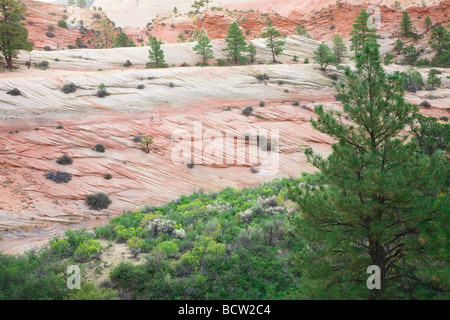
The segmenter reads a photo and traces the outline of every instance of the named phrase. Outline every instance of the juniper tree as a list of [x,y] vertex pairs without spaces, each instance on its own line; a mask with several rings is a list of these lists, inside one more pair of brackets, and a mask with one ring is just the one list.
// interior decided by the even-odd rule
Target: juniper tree
[[413,32],[413,26],[410,18],[406,9],[403,13],[402,20],[400,25],[401,29],[401,34],[405,37],[407,38],[411,36]]
[[236,66],[239,62],[245,62],[245,57],[241,54],[248,50],[246,43],[245,38],[237,22],[233,22],[230,26],[228,30],[227,36],[225,40],[226,46],[222,51],[228,51],[227,57],[231,58]]
[[162,39],[158,40],[150,34],[148,36],[150,49],[148,50],[149,52],[149,58],[153,67],[158,68],[162,67],[165,61],[164,54],[164,52],[161,46],[164,43],[160,40]]
[[[347,68],[345,72],[346,82],[337,85],[338,99],[343,103],[343,112],[331,110],[327,111],[321,106],[315,107],[316,119],[310,121],[315,129],[334,138],[337,142],[332,145],[332,153],[326,159],[308,148],[305,153],[309,162],[320,170],[315,182],[316,186],[291,187],[290,196],[299,203],[302,214],[295,222],[299,234],[305,238],[309,248],[301,253],[300,270],[303,275],[303,292],[314,293],[316,297],[337,298],[429,298],[437,296],[448,297],[449,248],[447,239],[449,232],[447,220],[450,206],[444,173],[448,171],[448,163],[443,152],[435,152],[430,156],[417,152],[416,142],[408,140],[409,135],[403,130],[414,122],[418,107],[405,101],[403,80],[398,73],[388,74],[382,69],[378,45],[374,42],[367,42],[356,56],[356,72]],[[374,265],[380,268],[381,290],[368,290],[366,283],[368,278],[367,267]]]
[[428,74],[427,80],[427,84],[433,88],[437,88],[441,86],[441,79],[437,76],[437,72],[435,69],[431,69]]
[[336,59],[337,63],[341,63],[346,57],[347,53],[347,48],[344,42],[342,37],[338,34],[336,34],[332,39],[332,45],[333,43],[332,50],[334,55]]
[[263,29],[265,30],[261,35],[262,38],[267,38],[266,43],[266,47],[270,49],[272,54],[273,61],[275,64],[276,60],[276,56],[280,54],[283,50],[283,48],[286,43],[284,40],[281,40],[286,37],[280,33],[277,29],[277,28],[272,25],[271,21],[269,21],[267,27]]
[[351,40],[350,38],[351,43],[350,50],[355,51],[355,54],[357,54],[363,46],[366,41],[375,40],[377,39],[377,33],[375,27],[370,27],[368,24],[370,17],[366,10],[362,10],[357,17],[350,33]]
[[26,7],[22,4],[13,0],[0,0],[0,52],[6,63],[6,67],[11,71],[13,66],[12,58],[17,56],[19,50],[31,51],[33,47],[33,43],[28,40],[28,32],[21,20],[26,11]]
[[332,63],[336,63],[336,59],[331,50],[324,42],[322,42],[314,53],[313,59],[318,63],[320,64],[320,69],[324,71],[325,71],[328,65]]
[[193,49],[197,54],[202,56],[203,61],[203,65],[207,65],[208,61],[208,59],[213,58],[214,58],[213,53],[213,51],[210,39],[205,35],[201,35],[203,36],[200,36],[197,43],[193,48]]

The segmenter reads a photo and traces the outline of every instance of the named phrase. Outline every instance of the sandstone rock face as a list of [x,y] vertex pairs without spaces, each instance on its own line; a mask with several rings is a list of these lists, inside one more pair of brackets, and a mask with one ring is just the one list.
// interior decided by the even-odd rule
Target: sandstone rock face
[[[92,6],[100,7],[107,13],[108,17],[115,21],[118,26],[125,27],[141,27],[145,25],[159,14],[171,12],[175,6],[180,13],[186,13],[193,10],[191,7],[193,1],[179,0],[164,0],[166,1],[152,0],[143,1],[135,0],[96,0]],[[250,9],[257,10],[264,12],[277,12],[282,15],[286,16],[294,11],[303,12],[313,12],[327,7],[336,4],[336,0],[257,0],[212,0],[210,6],[216,6],[226,8],[232,10],[236,9],[246,11]],[[415,5],[421,5],[423,2],[416,0],[401,0],[400,2],[404,8]],[[375,4],[391,6],[396,0],[378,0]],[[346,1],[352,5],[368,4],[370,1],[351,0]],[[425,0],[426,5],[433,5],[442,2],[441,0]]]

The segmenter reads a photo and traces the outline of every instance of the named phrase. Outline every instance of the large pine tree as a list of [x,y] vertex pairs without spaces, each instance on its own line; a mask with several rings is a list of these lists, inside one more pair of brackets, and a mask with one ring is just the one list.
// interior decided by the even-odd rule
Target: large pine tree
[[338,64],[339,63],[340,63],[346,58],[347,54],[347,47],[344,42],[343,37],[338,34],[336,34],[332,39],[332,50]]
[[244,62],[245,60],[243,53],[248,50],[245,37],[242,32],[237,22],[233,22],[230,26],[225,41],[227,45],[223,50],[228,52],[227,56],[233,61],[236,66],[240,62]]
[[400,23],[401,31],[402,35],[407,38],[411,37],[411,36],[413,32],[413,27],[412,22],[409,16],[407,11],[405,10],[403,13],[401,24]]
[[8,69],[12,70],[13,67],[12,58],[17,56],[19,50],[31,51],[34,44],[28,41],[28,31],[22,22],[21,24],[21,17],[26,13],[26,7],[20,3],[12,0],[0,0],[0,51],[4,58]]
[[[308,249],[300,254],[304,279],[302,290],[315,297],[352,298],[427,298],[438,296],[448,297],[449,279],[448,215],[450,206],[445,177],[448,172],[448,161],[442,151],[435,152],[430,156],[419,152],[415,141],[410,142],[404,129],[413,123],[419,108],[405,101],[403,80],[398,73],[386,74],[381,65],[378,43],[368,41],[356,56],[356,72],[347,68],[345,72],[346,82],[337,86],[339,100],[343,105],[343,112],[327,111],[321,105],[314,108],[317,118],[311,121],[314,128],[335,138],[330,157],[324,158],[307,148],[306,154],[309,161],[320,170],[316,184],[296,187],[292,189],[291,195],[298,203],[301,209],[301,217],[296,220],[300,235],[305,237]],[[370,290],[365,286],[368,278],[367,268],[372,265],[379,266],[381,273],[381,290]]]
[[163,66],[165,62],[164,52],[162,48],[161,47],[162,44],[164,44],[161,39],[158,40],[150,34],[148,36],[150,49],[148,50],[149,52],[149,58],[151,62],[150,65],[151,67],[158,68],[163,67]]
[[370,17],[366,10],[362,10],[356,19],[351,32],[350,33],[351,41],[351,45],[350,49],[355,52],[355,54],[359,53],[363,46],[366,41],[371,40],[377,40],[377,34],[376,29],[369,26],[368,22]]

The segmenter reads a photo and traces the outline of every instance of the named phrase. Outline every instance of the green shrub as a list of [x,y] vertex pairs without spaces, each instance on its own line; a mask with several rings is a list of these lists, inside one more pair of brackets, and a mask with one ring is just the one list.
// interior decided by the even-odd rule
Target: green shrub
[[18,96],[21,95],[21,91],[19,89],[15,88],[12,89],[8,91],[7,90],[7,94],[14,96]]
[[98,152],[104,153],[105,151],[105,146],[102,144],[97,144],[94,146],[94,150]]
[[66,84],[62,87],[61,91],[65,93],[66,93],[66,94],[75,92],[76,90],[77,89],[75,84],[73,83],[68,83],[70,84]]
[[271,78],[265,73],[263,74],[258,74],[254,77],[258,80],[261,81],[265,80],[269,80]]
[[264,107],[265,105],[265,101],[260,101],[259,105],[260,107]]
[[99,256],[101,249],[101,245],[100,241],[91,239],[81,243],[77,248],[74,253],[74,259],[77,261],[83,262],[91,260],[91,259]]
[[128,67],[131,67],[133,65],[131,61],[130,61],[128,58],[124,64],[123,63],[124,67],[130,68]]
[[242,110],[242,114],[244,114],[246,116],[250,116],[252,114],[253,110],[252,106],[249,106],[247,107]]
[[65,299],[66,300],[118,300],[118,294],[116,290],[109,288],[98,287],[93,283],[87,283],[82,285],[80,290],[71,290]]
[[73,163],[73,159],[69,156],[68,155],[64,155],[60,157],[55,161],[59,164],[64,165],[72,164]]
[[70,181],[71,181],[72,176],[70,173],[59,171],[48,171],[45,175],[46,179],[48,179],[57,183],[67,183]]
[[411,92],[415,92],[422,89],[424,84],[423,79],[421,73],[416,70],[412,68],[411,68],[406,71],[407,72],[402,72],[401,75],[403,77],[405,88],[406,91]]
[[112,179],[112,175],[108,173],[109,174],[105,174],[104,177],[104,179],[108,180]]
[[144,89],[145,87],[145,85],[143,84],[138,84],[137,87],[137,89]]
[[101,192],[100,193],[87,195],[86,198],[86,203],[89,207],[90,209],[97,210],[107,209],[112,202],[109,197],[105,194]]
[[67,22],[63,19],[62,19],[58,21],[57,25],[62,28],[67,28],[68,26],[67,27]]
[[50,38],[54,38],[55,36],[55,34],[49,31],[48,30],[45,34],[46,36]]

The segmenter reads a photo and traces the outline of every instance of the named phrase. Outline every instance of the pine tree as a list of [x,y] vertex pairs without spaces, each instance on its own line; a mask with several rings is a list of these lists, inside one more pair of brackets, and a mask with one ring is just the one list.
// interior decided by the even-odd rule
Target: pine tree
[[399,55],[403,50],[404,44],[404,43],[401,39],[397,39],[394,47],[394,51],[395,49]]
[[427,84],[433,88],[439,88],[441,85],[441,79],[437,76],[437,72],[435,69],[431,69],[428,74],[427,80]]
[[280,54],[283,50],[283,48],[286,42],[282,39],[286,37],[280,33],[272,24],[270,20],[267,27],[263,29],[265,30],[261,35],[262,38],[267,38],[266,43],[266,47],[270,49],[272,53],[273,64],[274,63],[276,63],[276,56]]
[[76,4],[75,0],[68,0],[68,6],[75,6],[75,2]]
[[338,34],[336,34],[332,39],[332,45],[333,43],[332,50],[334,55],[336,59],[337,63],[340,63],[346,58],[347,54],[347,48],[344,42],[342,37]]
[[413,26],[410,18],[406,9],[403,13],[402,20],[400,25],[401,29],[401,33],[404,37],[408,38],[412,35],[413,31]]
[[425,23],[426,31],[427,32],[429,31],[432,25],[432,21],[430,17],[428,15],[425,19]]
[[149,52],[149,58],[153,67],[158,68],[162,67],[165,62],[164,53],[163,49],[161,47],[162,44],[165,44],[160,40],[162,39],[158,40],[150,34],[148,36],[150,49],[148,50]]
[[0,0],[0,52],[5,60],[6,66],[11,71],[13,67],[12,58],[17,56],[19,50],[31,51],[33,47],[33,43],[28,40],[28,31],[21,21],[22,17],[26,12],[26,8],[24,5],[13,0]]
[[306,31],[306,29],[299,25],[296,26],[296,30],[298,34],[298,35],[306,37],[310,39],[311,38],[312,38],[311,34]]
[[431,47],[435,52],[435,56],[433,59],[433,65],[438,66],[446,67],[450,67],[450,32],[444,26],[440,25],[432,29],[432,33],[430,38],[429,43]]
[[213,53],[213,51],[210,39],[205,35],[201,36],[200,36],[198,40],[197,45],[193,47],[193,49],[197,54],[202,56],[203,61],[203,65],[207,65],[208,63],[208,59],[213,58],[214,58]]
[[337,63],[336,59],[331,50],[324,42],[322,42],[314,53],[313,59],[318,63],[320,64],[320,69],[324,71],[325,71],[328,65],[332,63]]
[[240,62],[242,63],[246,60],[242,53],[248,50],[246,43],[245,38],[237,22],[233,22],[230,26],[225,41],[227,45],[222,51],[228,51],[227,57],[231,58],[236,66]]
[[[293,186],[289,195],[299,203],[302,214],[296,221],[299,235],[304,236],[309,248],[301,253],[301,272],[308,281],[304,283],[314,289],[319,295],[325,291],[328,298],[429,298],[437,295],[448,296],[448,267],[449,250],[446,244],[449,231],[447,221],[450,205],[444,172],[448,172],[448,163],[443,152],[435,152],[431,157],[417,152],[417,144],[408,141],[409,135],[403,133],[405,128],[413,123],[419,107],[405,102],[403,81],[398,73],[386,74],[381,65],[378,43],[368,41],[356,56],[356,72],[347,68],[345,72],[346,82],[337,85],[338,99],[343,103],[343,111],[325,111],[322,105],[315,108],[317,119],[310,122],[315,129],[331,136],[338,142],[332,146],[332,154],[326,159],[309,149],[305,152],[308,160],[321,171],[315,178],[315,185]],[[368,290],[366,283],[370,275],[366,273],[367,268],[373,265],[380,268],[381,290]],[[344,113],[350,122],[343,121]],[[308,286],[302,290],[308,292]]]
[[362,10],[356,19],[351,32],[350,33],[351,41],[351,45],[350,50],[355,51],[355,55],[361,50],[365,42],[371,40],[375,40],[376,42],[377,37],[377,33],[375,28],[369,28],[368,23],[370,17],[366,10]]
[[249,55],[249,60],[250,64],[252,64],[256,61],[256,57],[257,51],[256,46],[251,43],[250,43],[248,47]]
[[101,38],[96,39],[95,41],[101,44],[101,48],[111,48],[114,42],[114,31],[115,29],[106,18],[103,18],[100,22],[100,26],[99,30],[100,32]]

